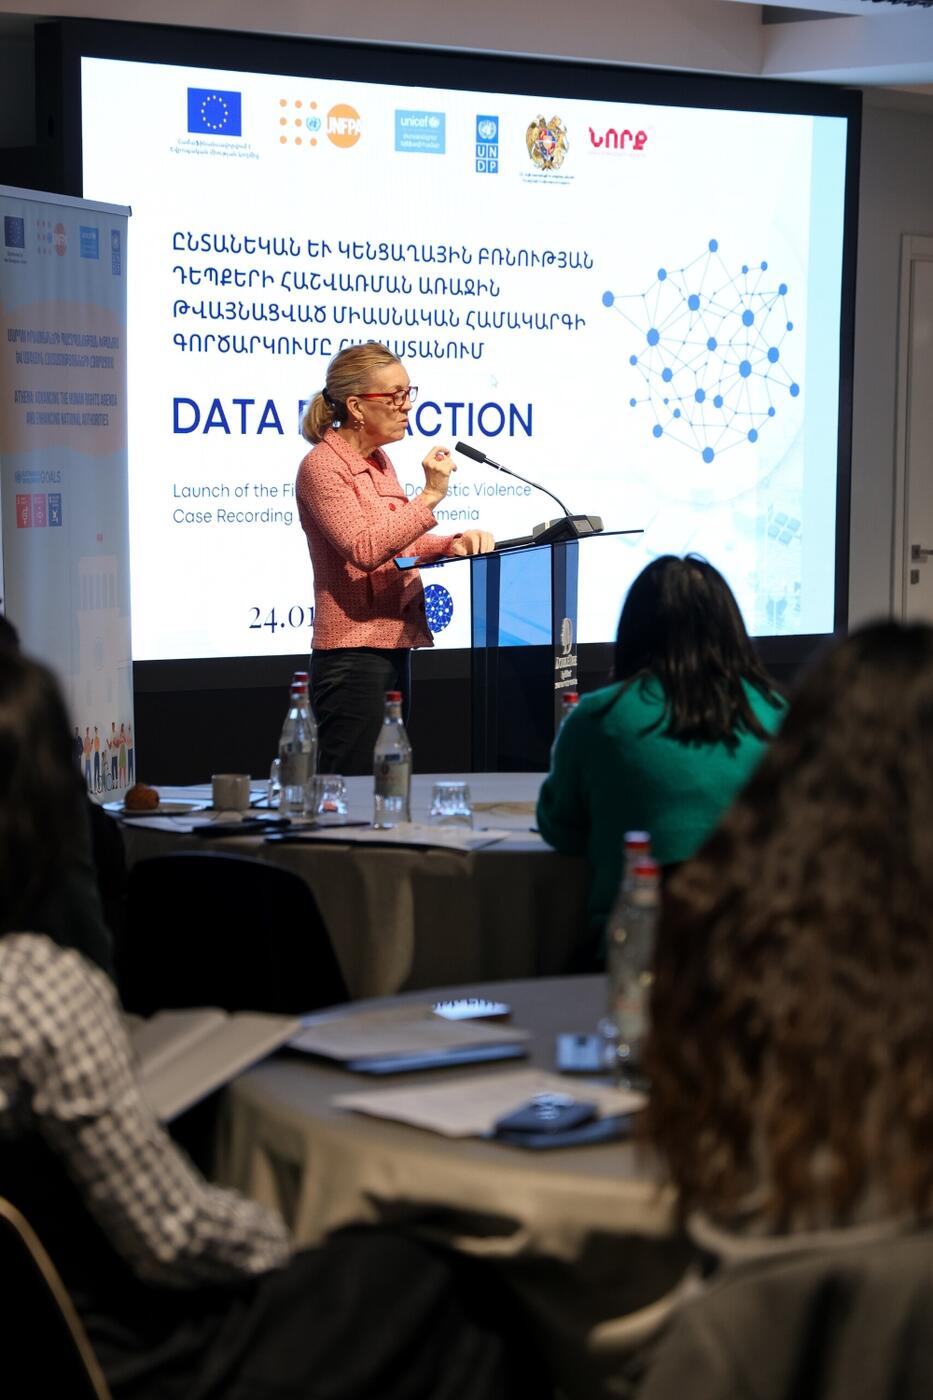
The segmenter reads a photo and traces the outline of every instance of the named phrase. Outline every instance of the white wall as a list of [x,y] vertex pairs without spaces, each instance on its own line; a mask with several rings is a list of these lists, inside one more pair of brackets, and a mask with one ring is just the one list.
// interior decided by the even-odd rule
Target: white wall
[[897,328],[901,238],[903,234],[933,235],[933,113],[866,105],[863,116],[856,313],[850,552],[850,624],[890,611],[892,565],[895,438]]
[[285,36],[326,37],[583,59],[714,72],[759,75],[762,66],[766,35],[760,23],[758,7],[715,0],[559,0],[474,0],[458,4],[451,0],[353,0],[262,0],[149,0],[3,0],[0,14],[55,18],[94,18],[210,28]]

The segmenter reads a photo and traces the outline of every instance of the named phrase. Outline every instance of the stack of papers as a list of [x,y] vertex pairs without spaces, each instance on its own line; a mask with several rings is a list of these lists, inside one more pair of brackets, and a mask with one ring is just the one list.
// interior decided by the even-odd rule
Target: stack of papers
[[291,829],[275,839],[281,842],[314,842],[329,841],[344,844],[373,845],[444,849],[467,853],[491,846],[511,834],[507,830],[489,829],[475,831],[468,827],[436,826],[412,822],[399,824],[389,829],[377,829],[367,825],[327,826]]
[[501,1046],[511,1053],[520,1052],[529,1037],[527,1031],[479,1021],[449,1021],[435,1015],[428,1004],[392,1008],[388,1010],[352,1013],[336,1016],[331,1013],[307,1018],[300,1033],[289,1042],[290,1048],[323,1056],[353,1067],[363,1061],[372,1069],[379,1060],[390,1062],[403,1058],[415,1061],[408,1067],[417,1068],[417,1059],[433,1062],[448,1054],[475,1052],[481,1057]]
[[126,1024],[145,1096],[161,1122],[171,1121],[174,1117],[283,1045],[301,1025],[297,1018],[248,1012],[229,1014],[216,1008],[159,1011],[152,1018],[126,1017]]
[[489,1136],[500,1119],[520,1107],[535,1095],[545,1093],[567,1095],[596,1104],[598,1117],[607,1117],[633,1112],[645,1107],[644,1095],[631,1090],[578,1081],[569,1086],[566,1078],[543,1071],[524,1069],[458,1079],[441,1083],[400,1088],[386,1088],[336,1095],[332,1102],[339,1107],[412,1125],[450,1137]]

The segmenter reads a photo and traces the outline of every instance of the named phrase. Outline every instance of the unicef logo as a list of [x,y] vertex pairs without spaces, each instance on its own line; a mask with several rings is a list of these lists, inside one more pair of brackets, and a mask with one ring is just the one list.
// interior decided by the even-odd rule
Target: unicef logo
[[453,602],[450,592],[441,584],[428,584],[425,589],[425,608],[426,618],[430,631],[435,635],[444,630],[450,622],[453,616]]
[[428,119],[428,124],[432,129],[436,129],[441,125],[440,117],[435,114],[431,114]]
[[308,131],[313,132],[319,131],[321,127],[321,120],[318,116],[310,115],[306,119],[305,124]]
[[498,122],[490,118],[480,118],[477,122],[477,133],[481,140],[488,141],[493,141],[497,139],[498,131]]

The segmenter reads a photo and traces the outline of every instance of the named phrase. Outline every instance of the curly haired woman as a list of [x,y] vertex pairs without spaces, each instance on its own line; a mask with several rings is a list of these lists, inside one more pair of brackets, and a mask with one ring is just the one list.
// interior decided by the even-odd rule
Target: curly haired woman
[[806,678],[760,767],[712,837],[670,883],[659,933],[646,1065],[653,1081],[645,1126],[677,1187],[689,1232],[720,1263],[715,1284],[683,1309],[650,1374],[642,1400],[689,1393],[692,1400],[752,1395],[759,1400],[868,1396],[873,1400],[909,1400],[932,1393],[933,1360],[928,1341],[933,1323],[933,840],[933,629],[884,623],[867,628],[837,646]]
[[815,667],[794,697],[783,725],[753,777],[701,851],[670,882],[659,932],[650,1039],[645,1051],[653,1089],[646,1120],[699,1236],[723,1255],[750,1234],[773,1239],[806,1231],[877,1230],[930,1217],[933,1195],[933,629],[884,623],[866,628],[839,645]]

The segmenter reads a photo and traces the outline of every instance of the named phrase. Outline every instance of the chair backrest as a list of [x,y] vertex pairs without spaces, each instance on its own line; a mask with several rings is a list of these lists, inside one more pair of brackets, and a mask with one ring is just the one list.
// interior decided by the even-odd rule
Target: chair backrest
[[846,1244],[785,1253],[731,1269],[682,1309],[660,1346],[638,1400],[815,1400],[929,1400],[933,1386],[933,1231],[919,1231],[865,1244]]
[[167,1008],[217,1006],[228,1011],[248,1010],[295,1015],[348,1000],[348,992],[311,888],[296,873],[265,862],[227,853],[194,851],[159,856],[136,863],[130,870],[125,934],[117,950],[118,981],[125,1009],[145,1015]]
[[8,1396],[44,1395],[79,1400],[110,1400],[110,1391],[73,1305],[52,1262],[32,1228],[16,1207],[0,1196],[0,1279],[2,1283],[2,1355],[0,1359],[0,1389]]

